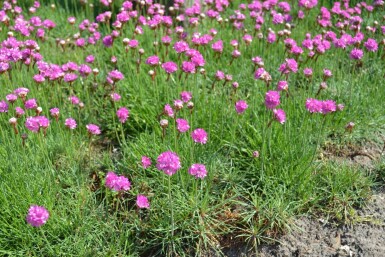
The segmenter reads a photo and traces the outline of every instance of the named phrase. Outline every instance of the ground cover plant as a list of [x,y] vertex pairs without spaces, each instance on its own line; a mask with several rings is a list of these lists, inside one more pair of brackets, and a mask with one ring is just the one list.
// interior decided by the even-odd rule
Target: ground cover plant
[[339,222],[354,222],[354,209],[370,196],[372,185],[383,182],[384,160],[378,157],[372,170],[325,158],[325,149],[336,152],[346,147],[358,147],[366,142],[381,143],[385,118],[383,104],[385,93],[383,82],[384,37],[385,31],[383,1],[364,2],[352,1],[235,1],[220,0],[160,2],[144,1],[19,1],[3,1],[0,13],[0,206],[0,256],[202,256],[206,254],[222,255],[223,249],[243,242],[256,252],[259,244],[274,240],[290,228],[294,217],[304,214],[322,215]]

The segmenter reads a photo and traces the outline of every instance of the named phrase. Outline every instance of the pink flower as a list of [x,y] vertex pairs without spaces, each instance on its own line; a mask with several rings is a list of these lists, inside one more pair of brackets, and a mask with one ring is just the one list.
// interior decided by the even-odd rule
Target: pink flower
[[31,205],[29,209],[26,217],[26,221],[32,226],[37,227],[39,227],[45,224],[47,221],[49,217],[49,213],[47,209],[46,210],[43,206]]
[[325,77],[325,78],[329,78],[333,75],[332,74],[331,70],[327,69],[325,69],[324,68],[323,73]]
[[313,72],[311,68],[305,68],[303,71],[304,75],[307,77],[311,77],[313,74]]
[[268,109],[273,109],[279,105],[280,103],[280,96],[279,92],[270,90],[270,91],[267,92],[265,96],[265,104]]
[[92,124],[88,124],[87,126],[86,124],[86,127],[88,131],[89,134],[92,135],[97,135],[101,134],[100,128],[96,125]]
[[363,51],[361,49],[356,48],[352,49],[352,50],[350,54],[350,58],[354,60],[358,60],[362,59],[363,55]]
[[150,167],[152,163],[150,158],[146,156],[142,156],[142,159],[141,160],[143,168],[146,169]]
[[322,102],[322,107],[321,112],[322,114],[326,114],[331,112],[335,112],[337,108],[336,103],[332,100],[326,100]]
[[76,105],[80,103],[80,101],[78,97],[74,96],[70,96],[69,98],[68,96],[68,100],[70,100],[70,102],[74,105]]
[[24,97],[28,94],[29,90],[30,89],[25,88],[21,87],[23,88],[18,88],[14,90],[14,94],[18,95],[18,96],[23,98]]
[[118,117],[120,122],[123,123],[125,123],[129,116],[129,110],[127,108],[123,107],[119,108],[121,109],[118,109],[116,113]]
[[49,127],[50,123],[49,119],[47,117],[43,116],[35,116],[37,117],[33,117],[38,121],[40,127],[44,128],[45,129]]
[[22,108],[18,107],[15,107],[16,116],[19,117],[25,114],[25,112]]
[[24,103],[25,110],[26,109],[36,109],[38,107],[36,99],[30,99],[28,100]]
[[6,100],[11,103],[14,103],[17,99],[17,95],[13,94],[9,94],[6,96]]
[[238,114],[242,114],[248,107],[247,103],[245,101],[241,100],[237,102],[236,101],[235,107],[236,111]]
[[1,102],[0,100],[0,113],[8,112],[9,107],[6,101],[2,100]]
[[196,72],[196,68],[194,63],[187,61],[183,61],[182,64],[182,68],[183,72],[188,73],[194,73]]
[[223,49],[223,41],[221,40],[218,41],[212,44],[212,48],[214,52],[222,53]]
[[179,41],[175,43],[173,47],[177,53],[181,53],[187,51],[189,48],[188,42],[187,44],[185,41]]
[[155,55],[156,56],[151,56],[147,58],[146,63],[147,64],[151,66],[155,66],[159,65],[159,57]]
[[184,91],[180,93],[180,96],[183,102],[187,103],[188,102],[192,99],[192,93],[187,91]]
[[279,71],[280,71],[284,74],[288,74],[290,72],[296,73],[298,70],[298,65],[295,59],[287,59],[286,58],[285,63],[281,64]]
[[106,178],[105,184],[106,186],[107,187],[114,191],[125,191],[130,190],[131,184],[129,180],[126,177],[117,175],[113,172],[111,171],[107,173]]
[[168,116],[171,117],[175,116],[174,115],[174,112],[172,108],[169,104],[166,104],[164,107],[164,109],[163,113]]
[[202,144],[206,144],[208,139],[208,137],[206,131],[200,128],[197,129],[196,129],[192,132],[191,136],[194,141],[194,142]]
[[60,112],[59,109],[59,108],[54,108],[50,109],[51,116],[56,117],[54,118],[59,117]]
[[207,176],[207,171],[205,165],[201,164],[193,164],[189,169],[189,171],[188,171],[190,175],[195,176],[198,180],[198,178],[202,179]]
[[311,113],[320,113],[322,109],[322,101],[315,99],[310,98],[306,100],[305,106],[307,110]]
[[180,133],[183,133],[189,130],[190,128],[190,127],[187,120],[183,119],[178,119],[176,120],[177,126],[177,128]]
[[144,209],[142,208],[146,209],[149,209],[150,207],[150,205],[147,197],[143,195],[137,195],[136,203],[138,207],[139,208]]
[[38,133],[40,128],[40,126],[39,119],[36,117],[28,117],[26,120],[25,125],[27,129],[34,133]]
[[68,73],[64,75],[64,80],[65,82],[70,83],[74,82],[78,77],[75,73]]
[[173,62],[166,62],[161,65],[162,69],[164,69],[166,73],[170,74],[176,72],[178,69],[177,64]]
[[378,44],[375,39],[369,38],[364,44],[365,47],[368,51],[372,52],[376,52],[378,49]]
[[160,154],[157,159],[157,164],[156,166],[158,170],[163,171],[166,175],[170,176],[176,173],[181,167],[180,159],[176,153],[169,151],[167,151]]
[[70,129],[72,130],[76,128],[77,126],[76,120],[72,118],[67,118],[65,121],[65,126]]
[[118,70],[114,70],[108,73],[108,77],[114,82],[117,82],[123,79],[124,79],[124,75],[119,71]]
[[121,99],[121,96],[120,95],[116,93],[112,93],[110,96],[112,101],[117,102]]
[[283,124],[286,120],[286,116],[285,112],[281,109],[274,109],[273,111],[274,117],[279,123]]
[[90,55],[86,57],[85,60],[87,63],[93,63],[95,59],[93,55]]
[[285,81],[279,81],[277,84],[277,91],[284,91],[282,90],[287,91],[288,89],[288,82],[284,80]]

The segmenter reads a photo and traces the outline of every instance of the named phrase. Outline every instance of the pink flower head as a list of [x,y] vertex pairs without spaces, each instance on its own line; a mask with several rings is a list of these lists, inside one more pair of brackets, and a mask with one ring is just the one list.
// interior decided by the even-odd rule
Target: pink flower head
[[85,60],[87,63],[93,63],[95,59],[93,55],[90,55],[86,57]]
[[114,82],[117,82],[123,79],[124,79],[124,75],[119,71],[118,70],[114,70],[108,73],[108,77]]
[[77,126],[76,120],[72,118],[67,118],[65,121],[65,126],[70,129],[72,130],[76,128]]
[[192,74],[196,72],[196,68],[194,63],[187,61],[183,61],[182,64],[182,68],[183,72],[188,73],[192,73]]
[[305,68],[303,71],[304,75],[307,77],[311,77],[313,74],[313,72],[311,68]]
[[118,109],[116,113],[120,122],[123,123],[125,123],[129,116],[129,110],[127,108],[123,107],[119,108],[121,109]]
[[248,107],[247,103],[245,101],[241,100],[237,102],[236,101],[235,106],[236,111],[238,114],[242,114]]
[[320,113],[322,109],[322,101],[315,99],[310,98],[306,100],[305,106],[307,110],[311,113]]
[[287,91],[288,89],[288,82],[284,80],[283,81],[279,81],[277,84],[277,91]]
[[215,74],[216,81],[217,80],[219,81],[225,79],[225,73],[223,71],[219,70],[217,70]]
[[92,124],[88,124],[87,126],[86,124],[86,127],[88,131],[89,135],[97,135],[101,134],[101,132],[100,128],[96,125]]
[[207,132],[204,130],[200,128],[197,129],[196,129],[192,132],[191,136],[194,141],[194,142],[202,144],[206,144],[208,139]]
[[106,186],[107,187],[114,191],[126,191],[130,190],[131,184],[129,180],[126,177],[117,175],[113,172],[111,171],[107,173],[106,178],[105,184]]
[[286,59],[285,63],[281,64],[279,71],[280,71],[284,74],[288,74],[290,72],[296,73],[298,70],[298,65],[295,59]]
[[286,120],[286,116],[285,112],[281,109],[274,109],[273,112],[275,120],[276,120],[280,123],[283,124]]
[[174,112],[172,108],[169,104],[166,104],[164,107],[163,113],[168,116],[171,117],[175,116],[174,115]]
[[112,93],[110,96],[112,101],[117,102],[121,99],[121,96],[120,95],[116,93]]
[[280,103],[280,95],[278,91],[273,91],[271,90],[267,92],[265,96],[265,104],[268,109],[273,109],[279,105]]
[[375,39],[369,38],[364,44],[365,47],[368,51],[372,52],[376,52],[378,49],[378,44]]
[[162,69],[164,69],[166,73],[170,74],[176,72],[178,69],[177,64],[173,62],[169,61],[171,62],[166,62],[161,65]]
[[147,58],[146,63],[147,64],[154,67],[154,66],[158,66],[159,64],[159,57],[155,55],[153,56],[151,56]]
[[214,52],[222,53],[223,49],[223,41],[221,40],[218,41],[212,44],[212,48]]
[[326,100],[322,102],[322,107],[321,112],[322,114],[326,114],[331,112],[335,112],[337,108],[336,103],[332,100]]
[[28,117],[26,120],[25,125],[27,129],[34,133],[38,133],[40,129],[40,125],[39,120],[37,117]]
[[1,102],[0,100],[0,113],[3,113],[8,112],[9,107],[6,101],[2,100]]
[[36,99],[30,99],[26,101],[25,101],[24,105],[25,109],[36,109],[38,107]]
[[25,111],[20,107],[15,107],[16,116],[19,117],[25,114]]
[[14,90],[14,94],[18,95],[18,96],[23,98],[24,97],[28,94],[29,90],[30,89],[25,88],[21,87],[23,88],[18,88]]
[[54,118],[59,117],[59,112],[60,114],[59,108],[53,108],[49,110],[51,111],[50,112],[51,116],[56,117]]
[[68,73],[64,75],[64,80],[65,82],[70,83],[74,82],[78,77],[75,73]]
[[151,160],[150,158],[146,156],[142,156],[141,161],[143,168],[145,169],[149,168],[152,164]]
[[176,119],[177,127],[178,131],[181,133],[183,133],[189,130],[190,128],[190,127],[187,120],[183,119]]
[[37,227],[39,227],[45,224],[47,221],[49,217],[49,213],[47,209],[46,210],[43,206],[31,205],[29,209],[26,217],[26,221],[32,226]]
[[325,69],[324,68],[323,73],[325,77],[325,78],[329,78],[333,75],[332,74],[331,70],[327,69]]
[[181,53],[187,51],[189,48],[188,42],[187,44],[185,41],[179,41],[175,43],[173,47],[177,53]]
[[70,96],[69,98],[68,96],[68,100],[74,105],[76,105],[80,103],[80,101],[78,97],[74,96]]
[[362,59],[363,55],[363,51],[361,49],[355,48],[350,52],[350,58],[354,60],[358,60]]
[[201,164],[193,164],[189,169],[188,171],[190,175],[195,176],[198,180],[198,178],[202,179],[207,176],[207,171],[205,165]]
[[38,121],[39,126],[45,129],[49,127],[50,123],[49,119],[47,117],[43,116],[35,116],[37,117],[33,117]]
[[187,103],[188,102],[192,99],[192,93],[187,91],[184,91],[180,93],[180,96],[183,102]]
[[171,176],[177,172],[181,167],[180,159],[176,153],[169,151],[167,151],[160,154],[157,159],[157,164],[156,166],[158,170],[163,171],[166,175]]
[[14,103],[17,99],[17,95],[13,94],[9,94],[6,96],[6,100],[11,103]]
[[136,203],[138,207],[138,208],[145,209],[149,209],[150,207],[150,205],[147,197],[143,195],[137,195]]

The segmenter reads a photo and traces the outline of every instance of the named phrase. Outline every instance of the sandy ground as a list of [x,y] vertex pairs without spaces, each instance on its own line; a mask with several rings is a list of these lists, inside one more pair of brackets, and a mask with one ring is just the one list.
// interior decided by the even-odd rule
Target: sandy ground
[[[249,251],[247,246],[237,247],[224,250],[225,256],[232,257],[250,256],[271,257],[314,257],[358,256],[363,257],[385,257],[385,186],[376,190],[370,199],[362,209],[357,210],[357,220],[360,221],[352,225],[334,225],[322,219],[318,219],[307,217],[301,217],[294,221],[293,230],[280,238],[278,242],[274,244],[265,244],[260,246],[256,255],[254,251]],[[337,158],[349,162],[353,165],[359,165],[363,168],[371,168],[373,165],[373,161],[383,157],[384,153],[381,146],[368,145],[362,149],[349,149],[338,156],[334,155],[333,159]],[[326,150],[326,155],[330,154]]]

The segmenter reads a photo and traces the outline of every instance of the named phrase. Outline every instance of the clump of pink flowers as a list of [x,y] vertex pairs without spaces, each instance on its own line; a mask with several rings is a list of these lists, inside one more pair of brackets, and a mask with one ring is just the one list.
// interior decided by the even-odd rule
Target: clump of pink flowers
[[114,172],[111,171],[107,173],[105,183],[106,187],[110,188],[111,190],[118,191],[126,191],[130,190],[131,184],[127,177],[121,176],[116,175]]
[[48,211],[45,207],[41,206],[33,205],[29,208],[26,218],[26,220],[31,226],[38,227],[39,227],[45,224],[49,218],[49,216],[50,216]]
[[197,178],[198,179],[202,179],[207,176],[207,171],[205,165],[201,164],[194,164],[188,169],[189,174]]
[[191,135],[192,138],[195,143],[206,144],[208,139],[208,137],[207,133],[204,129],[200,128],[198,128],[193,131]]
[[127,108],[123,107],[122,107],[118,109],[116,113],[120,122],[123,123],[125,123],[127,120],[129,116],[129,110]]
[[97,135],[101,134],[101,130],[100,130],[99,126],[98,126],[94,124],[90,124],[86,125],[86,127],[88,131],[89,135]]
[[150,208],[150,204],[147,197],[143,195],[137,195],[136,203],[138,207],[138,208],[143,209],[148,209]]
[[248,105],[245,101],[241,100],[239,102],[238,100],[235,104],[235,107],[236,111],[238,114],[242,114],[248,107]]
[[157,163],[156,166],[158,170],[163,171],[166,175],[171,176],[177,172],[181,167],[179,156],[175,153],[171,151],[167,151],[160,154],[157,159]]

